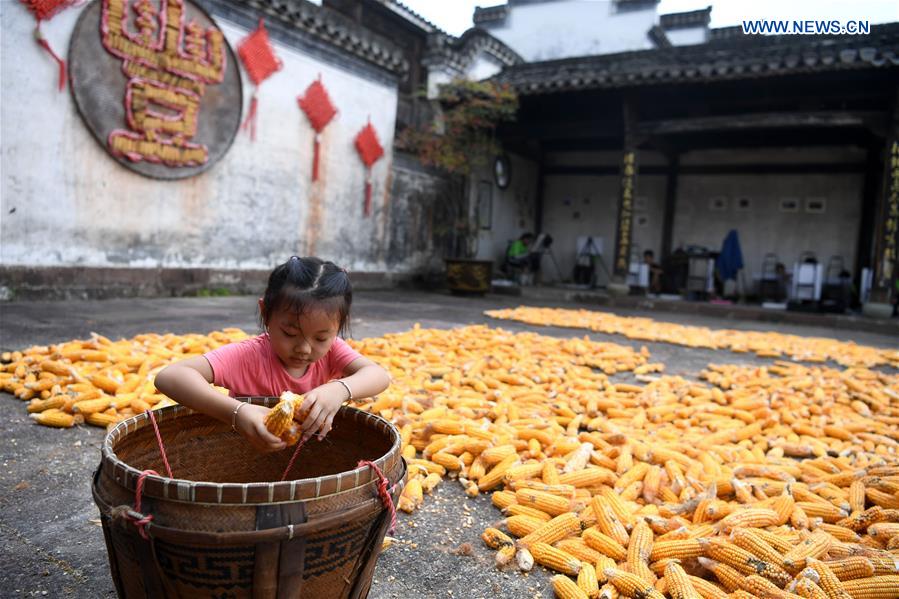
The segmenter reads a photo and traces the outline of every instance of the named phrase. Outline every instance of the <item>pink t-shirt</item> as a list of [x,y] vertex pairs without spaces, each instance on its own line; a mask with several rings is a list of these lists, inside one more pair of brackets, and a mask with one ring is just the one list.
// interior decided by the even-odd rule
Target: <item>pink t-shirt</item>
[[274,352],[267,333],[253,338],[223,346],[204,355],[212,367],[214,384],[229,389],[231,396],[278,396],[287,389],[301,395],[335,378],[341,377],[347,365],[362,356],[341,339],[336,337],[327,355],[309,365],[303,376],[294,378],[286,371]]

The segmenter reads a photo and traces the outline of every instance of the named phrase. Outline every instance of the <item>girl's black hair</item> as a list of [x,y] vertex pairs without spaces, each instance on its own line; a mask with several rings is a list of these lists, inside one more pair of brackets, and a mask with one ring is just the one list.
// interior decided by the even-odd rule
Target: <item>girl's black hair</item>
[[346,271],[329,261],[324,261],[316,257],[302,257],[293,256],[286,262],[276,267],[269,276],[267,287],[263,296],[264,312],[260,312],[260,323],[264,328],[273,314],[283,309],[292,310],[299,316],[312,309],[322,309],[336,316],[339,322],[338,333],[341,337],[348,333],[350,308],[352,301],[352,287]]

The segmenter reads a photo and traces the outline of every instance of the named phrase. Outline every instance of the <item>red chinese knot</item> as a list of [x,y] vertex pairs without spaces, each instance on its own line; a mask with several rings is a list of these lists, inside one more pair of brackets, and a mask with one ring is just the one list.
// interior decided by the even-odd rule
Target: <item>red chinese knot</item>
[[311,125],[316,132],[320,133],[324,128],[333,118],[337,112],[320,78],[309,85],[303,96],[298,98],[298,102],[300,107],[306,115]]
[[312,127],[316,133],[314,141],[313,155],[312,181],[318,180],[320,146],[319,141],[319,134],[338,112],[333,105],[327,92],[319,77],[307,89],[302,97],[298,97],[298,103],[301,109],[306,115]]
[[[274,73],[281,69],[283,64],[274,53],[264,22],[260,19],[257,29],[242,40],[238,46],[238,54],[252,82],[257,86]],[[255,140],[257,107],[258,102],[255,88],[248,113],[242,127],[250,131],[251,140]]]
[[264,22],[260,20],[257,29],[242,40],[238,47],[238,53],[244,66],[253,82],[257,86],[274,73],[281,69],[283,64],[274,53],[267,31],[264,26]]
[[370,122],[357,134],[355,141],[355,146],[364,164],[369,168],[383,155],[384,151],[380,143],[376,132]]
[[365,184],[364,216],[369,216],[371,212],[371,167],[377,160],[383,156],[384,151],[378,139],[376,131],[369,122],[357,135],[355,139],[355,146],[367,170]]
[[20,0],[35,17],[39,21],[49,20],[58,12],[65,8],[74,4],[76,0]]

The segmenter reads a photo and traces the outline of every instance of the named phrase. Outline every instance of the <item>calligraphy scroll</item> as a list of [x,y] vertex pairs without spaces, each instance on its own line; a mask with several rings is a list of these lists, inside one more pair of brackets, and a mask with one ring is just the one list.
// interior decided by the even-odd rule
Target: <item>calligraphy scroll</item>
[[633,218],[633,201],[635,190],[636,160],[636,151],[628,150],[623,154],[621,177],[621,185],[619,201],[618,222],[615,253],[614,273],[619,276],[627,276],[629,265]]

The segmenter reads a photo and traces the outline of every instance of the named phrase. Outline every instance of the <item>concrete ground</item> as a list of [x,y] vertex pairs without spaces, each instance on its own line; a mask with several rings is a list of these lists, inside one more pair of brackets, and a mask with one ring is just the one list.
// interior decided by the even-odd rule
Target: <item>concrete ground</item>
[[[90,494],[91,475],[99,462],[99,448],[105,432],[90,426],[61,431],[32,425],[22,404],[7,394],[0,394],[0,555],[6,566],[0,569],[0,597],[115,597],[97,511]],[[501,518],[486,496],[469,500],[456,482],[446,481],[426,501],[423,508],[410,516],[401,513],[397,537],[400,541],[380,556],[370,597],[374,599],[401,597],[552,597],[548,573],[538,567],[531,575],[499,572],[492,567],[493,556],[478,538],[481,531]],[[86,337],[93,331],[115,339],[145,332],[207,332],[225,327],[239,327],[249,332],[257,331],[254,297],[228,297],[13,303],[0,303],[0,349],[5,350]],[[521,304],[575,306],[558,302],[503,296],[464,298],[418,292],[359,292],[353,310],[352,335],[359,338],[406,330],[418,321],[423,327],[446,328],[483,322],[510,330],[528,330],[556,336],[583,336],[585,331],[535,327],[487,318],[482,314],[485,309],[513,307]],[[614,313],[649,316],[665,321],[722,328],[769,330],[811,336],[825,336],[883,347],[899,345],[896,335],[714,318],[692,314],[658,313],[614,308]],[[694,377],[708,362],[765,363],[754,356],[647,343],[654,360],[666,363],[666,373]],[[636,346],[642,345],[620,337],[591,333],[591,338]]]

